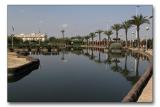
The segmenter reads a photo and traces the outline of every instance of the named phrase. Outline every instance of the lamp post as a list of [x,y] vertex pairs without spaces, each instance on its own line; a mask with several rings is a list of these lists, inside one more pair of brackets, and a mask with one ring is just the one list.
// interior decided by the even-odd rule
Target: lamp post
[[14,31],[14,27],[12,25],[12,28],[13,34],[11,34],[12,40],[12,48],[13,50],[13,45],[14,45],[13,41]]
[[11,34],[12,44],[11,42],[12,48],[13,50],[13,38],[14,34]]
[[141,6],[137,5],[136,8],[136,17],[138,13],[138,8]]
[[[135,71],[136,73],[137,63],[137,59],[135,57]],[[138,8],[141,7],[137,5],[136,8],[136,18],[138,13]],[[138,42],[137,34],[137,30],[136,29],[136,33],[132,32],[133,36],[135,33],[136,37],[137,42]],[[137,45],[137,43],[135,44]]]
[[38,28],[39,32],[38,30],[39,40],[39,48],[40,46],[40,41],[41,35],[40,37],[41,32],[40,31],[40,27]]

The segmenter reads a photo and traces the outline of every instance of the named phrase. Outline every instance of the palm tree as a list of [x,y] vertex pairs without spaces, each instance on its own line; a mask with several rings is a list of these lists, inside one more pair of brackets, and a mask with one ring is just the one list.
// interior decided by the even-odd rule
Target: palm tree
[[61,30],[61,32],[64,40],[64,34],[65,30]]
[[91,37],[87,35],[88,36],[83,37],[87,40],[87,47],[88,45],[88,39]]
[[114,24],[112,27],[112,29],[116,31],[116,43],[118,39],[118,31],[122,28],[121,24]]
[[92,46],[93,44],[93,40],[95,36],[95,33],[92,32],[89,34],[92,39]]
[[137,28],[137,36],[138,46],[138,50],[140,47],[140,35],[139,37],[140,26],[144,24],[144,23],[148,23],[149,25],[149,21],[147,17],[145,17],[141,14],[136,16],[135,17],[134,15],[130,21],[131,24],[136,26]]
[[101,41],[101,33],[104,31],[102,30],[98,30],[94,33],[97,33],[99,36],[99,41]]
[[111,40],[110,36],[113,34],[112,30],[107,30],[109,31],[104,31],[104,34],[108,36],[108,40],[107,43],[109,46],[109,41]]
[[126,37],[126,47],[128,47],[128,37],[127,39],[128,34],[128,30],[131,26],[130,21],[124,21],[122,25],[122,27],[125,31]]
[[61,30],[62,35],[63,39],[63,44],[64,42],[64,34],[65,30]]

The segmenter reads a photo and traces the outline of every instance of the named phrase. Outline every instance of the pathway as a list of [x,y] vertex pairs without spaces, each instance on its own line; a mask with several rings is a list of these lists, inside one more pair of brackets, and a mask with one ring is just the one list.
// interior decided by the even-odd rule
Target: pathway
[[12,52],[8,52],[8,68],[12,68],[20,66],[30,62],[31,61],[26,60],[26,58],[18,58],[16,53]]

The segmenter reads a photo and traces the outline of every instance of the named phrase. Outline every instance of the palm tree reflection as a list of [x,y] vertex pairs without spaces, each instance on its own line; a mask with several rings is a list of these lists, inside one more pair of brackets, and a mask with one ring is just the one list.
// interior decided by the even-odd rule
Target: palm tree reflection
[[[85,49],[72,49],[72,52],[75,53],[82,54],[87,57],[92,61],[95,61],[97,63],[104,63],[107,67],[107,71],[109,70],[108,68],[110,68],[110,71],[116,72],[122,75],[127,81],[131,82],[131,85],[134,85],[140,77],[139,72],[139,56],[138,54],[134,54],[130,53],[131,52],[118,54],[110,53],[106,53],[106,54],[106,58],[103,60],[104,59],[100,56],[103,54],[105,54],[105,53],[103,53],[99,50],[97,50],[98,52],[97,57],[99,58],[95,59],[96,57],[95,53],[96,51],[92,48],[87,48]],[[129,58],[133,58],[135,59],[134,63],[135,67],[133,71],[130,66],[129,68],[128,65],[128,56]],[[61,61],[62,60],[64,62],[68,61],[65,58],[65,51],[63,48],[62,53]],[[129,55],[131,54],[131,56]],[[124,66],[123,64],[124,62]],[[131,65],[133,65],[132,63]],[[134,72],[135,70],[135,74]]]
[[86,48],[85,51],[87,52],[84,52],[84,55],[88,57],[89,57],[89,48]]
[[103,63],[101,60],[101,53],[99,49],[98,51],[98,59],[95,60],[96,63]]
[[93,48],[91,48],[91,53],[90,58],[92,61],[95,57],[93,50]]
[[[125,73],[124,76],[126,76],[126,79],[131,82],[132,86],[133,85],[137,82],[140,77],[139,72],[139,58],[138,54],[133,58],[135,59],[134,64],[135,66],[134,71],[132,71],[128,70],[126,63],[127,65],[127,59],[125,59],[125,65],[124,69]],[[135,74],[132,73],[135,72]],[[127,57],[126,56],[126,58],[127,58]]]
[[63,47],[62,51],[62,55],[61,60],[63,62],[67,62],[67,60],[65,58],[65,49]]
[[[126,78],[126,80],[131,82],[131,85],[133,85],[137,82],[140,77],[139,72],[139,68],[138,70],[139,66],[139,58],[138,54],[136,57],[135,55],[135,64],[134,62],[135,66],[135,70],[133,71],[130,70],[127,65],[128,64],[127,60],[128,62],[128,55],[126,52],[124,59],[125,57],[124,66],[125,67],[120,66],[119,63],[123,63],[123,62],[121,62],[120,58],[123,58],[123,54],[118,54],[108,53],[108,57],[107,58],[104,62],[105,64],[108,63],[106,64],[111,65],[111,71],[113,71],[119,73],[125,78]],[[135,74],[132,73],[135,71]]]
[[121,72],[122,70],[122,68],[117,64],[120,63],[119,57],[121,57],[121,54],[116,54],[110,53],[108,54],[112,54],[112,60],[113,58],[112,63],[111,69],[115,72]]
[[125,62],[124,69],[122,70],[124,73],[124,75],[128,75],[129,73],[129,71],[127,67],[127,57],[129,56],[125,55]]
[[112,63],[110,54],[106,54],[106,60],[104,60],[104,62],[106,66],[105,70],[106,68],[107,72],[109,67],[110,67],[111,63]]

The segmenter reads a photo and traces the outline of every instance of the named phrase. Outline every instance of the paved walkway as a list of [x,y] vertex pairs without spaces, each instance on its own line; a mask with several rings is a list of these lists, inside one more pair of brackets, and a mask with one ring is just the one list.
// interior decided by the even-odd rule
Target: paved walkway
[[152,102],[152,76],[151,78],[144,89],[143,90],[143,91],[138,100],[138,102]]
[[26,58],[18,58],[16,54],[17,53],[9,52],[8,53],[8,68],[12,68],[17,67],[23,65],[27,63],[29,63],[28,59],[27,61]]

